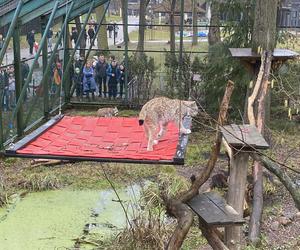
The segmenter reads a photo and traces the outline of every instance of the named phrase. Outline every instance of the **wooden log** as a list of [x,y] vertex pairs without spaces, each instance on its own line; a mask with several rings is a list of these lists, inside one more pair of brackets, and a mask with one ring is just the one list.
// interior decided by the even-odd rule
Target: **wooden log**
[[[237,211],[239,218],[243,218],[243,211],[244,199],[246,187],[247,177],[248,163],[249,155],[248,153],[233,151],[233,155],[231,159],[230,168],[229,187],[227,199],[227,203],[231,206]],[[241,249],[241,226],[226,226],[225,229],[225,242],[226,246],[230,249]]]
[[209,226],[203,221],[202,221],[199,216],[199,227],[201,230],[203,235],[207,240],[211,247],[215,250],[228,250],[228,247],[224,244],[220,238],[221,234],[218,230],[210,226]]

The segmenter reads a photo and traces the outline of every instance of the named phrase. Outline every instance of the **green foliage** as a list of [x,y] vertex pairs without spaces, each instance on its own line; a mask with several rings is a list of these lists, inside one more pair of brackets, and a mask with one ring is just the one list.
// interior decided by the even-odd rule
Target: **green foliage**
[[137,86],[135,86],[135,89],[137,96],[135,97],[139,100],[149,100],[152,92],[152,87],[155,76],[155,72],[156,66],[155,68],[154,60],[152,57],[148,57],[145,53],[137,53],[139,54],[132,55],[129,59],[129,64],[128,62],[129,68],[129,75],[131,80],[134,77],[138,78],[137,79]]
[[[167,75],[166,80],[166,95],[173,98],[188,99],[189,95],[189,91],[192,79],[192,73],[199,72],[198,66],[200,65],[200,61],[198,57],[195,58],[193,62],[190,54],[183,52],[182,64],[180,64],[179,59],[179,54],[168,52],[170,53],[165,53],[165,67]],[[182,71],[182,76],[181,74]]]
[[[287,63],[280,67],[278,71],[273,75],[273,82],[274,88],[272,89],[272,93],[271,108],[272,116],[278,119],[288,119],[288,108],[290,108],[292,114],[296,114],[297,110],[300,111],[300,74],[299,76],[300,68],[300,63],[297,61],[292,61]],[[283,106],[287,100],[288,107]]]
[[235,82],[235,89],[231,99],[231,104],[233,108],[234,106],[233,115],[237,115],[239,114],[238,110],[243,110],[244,102],[246,94],[247,86],[250,80],[250,75],[246,71],[244,67],[236,60],[231,57],[228,49],[231,46],[225,43],[221,43],[215,45],[210,48],[210,53],[203,63],[202,80],[205,93],[205,106],[208,112],[213,113],[218,113],[220,103],[224,93],[227,81],[231,80]]
[[224,42],[234,48],[244,48],[251,47],[252,37],[252,31],[254,22],[255,0],[246,1],[234,0],[225,1],[220,7],[220,12],[226,17],[226,21],[224,23],[225,27],[222,31],[224,32],[225,38]]
[[[224,37],[223,42],[210,46],[209,53],[202,62],[195,62],[192,68],[195,71],[200,71],[201,77],[201,81],[197,86],[197,90],[202,89],[204,93],[204,100],[202,102],[208,112],[213,114],[218,112],[222,96],[223,97],[227,81],[231,80],[235,82],[235,89],[231,101],[232,107],[234,107],[232,115],[236,117],[243,112],[247,86],[250,80],[250,76],[238,60],[232,58],[229,51],[229,48],[236,48],[251,47],[251,35],[254,19],[254,0],[246,2],[247,3],[235,0],[231,0],[223,3],[220,8],[221,13],[226,17],[226,21],[223,23],[226,27],[222,30]],[[201,97],[199,94],[195,97],[201,102]]]

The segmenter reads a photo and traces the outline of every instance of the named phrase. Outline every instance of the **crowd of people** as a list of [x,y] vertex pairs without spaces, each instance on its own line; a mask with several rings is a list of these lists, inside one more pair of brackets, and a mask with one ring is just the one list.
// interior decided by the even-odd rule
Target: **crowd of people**
[[75,60],[73,73],[72,74],[72,79],[75,83],[76,89],[76,96],[80,98],[85,96],[89,99],[91,97],[94,99],[97,94],[100,97],[112,99],[121,98],[123,97],[123,93],[125,80],[125,68],[123,64],[118,64],[114,56],[110,56],[109,61],[111,62],[107,62],[107,61],[104,55],[100,55],[98,58],[94,56],[94,61],[87,61],[83,67],[83,58],[78,58]]
[[[112,99],[121,98],[123,97],[124,84],[125,80],[125,67],[121,62],[119,65],[114,56],[110,56],[107,60],[103,54],[91,61],[87,61],[83,66],[84,58],[78,56],[74,61],[74,66],[71,70],[71,77],[76,87],[76,96],[80,98],[85,97],[89,99],[90,97],[95,98],[96,94],[100,97]],[[12,65],[4,68],[3,64],[0,68],[0,91],[1,95],[2,111],[8,111],[13,109],[16,104],[16,88],[14,67]],[[61,83],[63,74],[63,70],[62,61],[57,58],[52,67],[51,74],[51,82],[50,95],[56,94]],[[35,30],[30,30],[25,37],[29,47],[29,53],[32,57],[37,52],[39,45],[35,38]],[[97,28],[97,23],[92,19],[89,23],[88,30],[83,33],[85,42],[94,43],[95,32]],[[59,29],[55,35],[51,27],[47,34],[48,50],[52,51],[53,38],[58,38],[61,32]],[[109,38],[117,37],[119,28],[116,23],[109,23],[107,27]],[[22,58],[21,71],[23,84],[24,84],[29,72],[29,66],[25,58]],[[79,37],[79,33],[76,27],[72,27],[70,38],[75,45]],[[0,34],[0,50],[3,46],[4,42],[4,38],[2,34]],[[26,89],[25,100],[27,99],[27,93],[29,89]]]

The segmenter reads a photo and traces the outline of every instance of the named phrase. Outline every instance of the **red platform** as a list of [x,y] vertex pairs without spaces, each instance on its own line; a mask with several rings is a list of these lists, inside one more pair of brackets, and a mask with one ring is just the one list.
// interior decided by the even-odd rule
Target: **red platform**
[[144,133],[143,126],[139,126],[137,118],[131,118],[115,117],[111,118],[85,117],[77,116],[73,117],[65,116],[45,126],[41,133],[35,132],[22,142],[13,149],[7,150],[7,154],[21,157],[40,158],[80,160],[112,161],[123,162],[156,163],[154,162],[165,163],[182,164],[184,161],[176,159],[181,157],[177,157],[178,154],[179,138],[178,128],[172,122],[168,126],[167,132],[159,144],[154,146],[154,151],[147,151],[147,140]]

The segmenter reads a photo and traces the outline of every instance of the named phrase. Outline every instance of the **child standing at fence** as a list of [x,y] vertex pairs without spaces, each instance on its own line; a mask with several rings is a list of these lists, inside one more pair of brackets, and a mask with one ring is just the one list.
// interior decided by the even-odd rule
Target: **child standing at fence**
[[122,63],[119,67],[120,73],[120,79],[119,83],[120,89],[120,95],[119,95],[121,99],[123,96],[123,91],[125,80],[125,68],[123,64]]
[[90,62],[87,62],[84,68],[83,69],[83,90],[87,97],[88,99],[89,97],[89,93],[93,94],[92,95],[92,99],[94,99],[94,94],[96,90],[96,83],[94,77],[94,70]]
[[13,74],[14,73],[10,73],[9,75],[8,82],[9,85],[8,86],[9,97],[8,108],[11,109],[15,107],[15,78]]
[[115,99],[117,95],[117,85],[120,79],[120,71],[117,65],[116,61],[112,61],[107,70],[107,75],[109,78],[108,84],[109,94],[109,98],[110,100],[112,96]]

